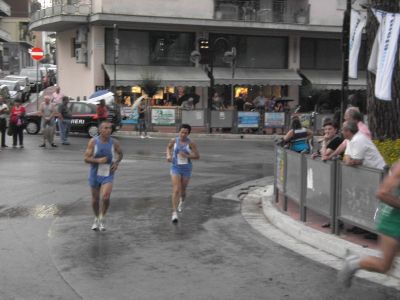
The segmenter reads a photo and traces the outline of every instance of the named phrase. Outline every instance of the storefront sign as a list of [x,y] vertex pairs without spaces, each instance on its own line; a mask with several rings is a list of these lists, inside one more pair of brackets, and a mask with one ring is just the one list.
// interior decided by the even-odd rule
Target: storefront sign
[[260,120],[260,114],[257,112],[238,112],[238,128],[258,128]]
[[138,110],[136,107],[132,112],[132,108],[130,107],[123,107],[121,113],[121,114],[123,118],[121,122],[123,124],[138,124]]
[[152,124],[157,125],[167,125],[165,126],[175,125],[175,109],[163,109],[153,108],[152,111]]
[[285,113],[281,112],[268,112],[266,113],[265,114],[265,118],[264,127],[267,128],[283,128],[285,125]]

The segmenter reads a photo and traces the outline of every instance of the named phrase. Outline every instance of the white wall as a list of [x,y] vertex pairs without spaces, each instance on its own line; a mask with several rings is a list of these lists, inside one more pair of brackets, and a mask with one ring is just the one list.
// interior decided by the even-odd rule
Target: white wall
[[58,82],[62,92],[66,95],[75,98],[79,96],[82,100],[84,96],[88,96],[95,91],[95,85],[104,85],[104,73],[102,69],[102,65],[104,62],[104,28],[100,27],[91,27],[88,36],[88,65],[76,63],[76,59],[72,54],[72,39],[76,34],[76,30],[71,30],[57,33],[57,50],[58,72]]
[[119,1],[111,0],[93,0],[93,13],[100,12],[114,14],[134,15],[143,16],[179,17],[184,18],[194,18],[209,19],[213,17],[214,11],[214,0],[117,0]]
[[342,26],[343,14],[344,12],[341,4],[341,0],[309,0],[310,8],[310,24],[315,25],[323,25],[338,26]]

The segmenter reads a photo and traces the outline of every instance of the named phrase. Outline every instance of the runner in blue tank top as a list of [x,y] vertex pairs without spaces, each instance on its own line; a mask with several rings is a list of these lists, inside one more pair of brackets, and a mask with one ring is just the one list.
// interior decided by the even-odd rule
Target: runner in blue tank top
[[[112,126],[109,121],[105,121],[100,124],[99,131],[100,135],[90,140],[84,156],[84,161],[90,164],[90,168],[88,181],[91,188],[92,200],[92,207],[95,215],[95,219],[91,230],[96,230],[105,231],[104,220],[105,216],[110,203],[110,196],[112,189],[115,171],[117,170],[119,163],[122,159],[123,155],[119,142],[111,138]],[[100,205],[100,193],[102,199],[101,208]]]
[[187,124],[182,124],[177,137],[170,140],[167,146],[166,153],[168,162],[171,162],[171,166],[170,173],[173,187],[172,200],[172,222],[177,224],[178,220],[177,211],[181,212],[183,208],[183,204],[185,200],[186,193],[186,189],[190,180],[192,171],[192,159],[199,159],[200,157],[197,147],[188,137],[191,131],[191,126]]

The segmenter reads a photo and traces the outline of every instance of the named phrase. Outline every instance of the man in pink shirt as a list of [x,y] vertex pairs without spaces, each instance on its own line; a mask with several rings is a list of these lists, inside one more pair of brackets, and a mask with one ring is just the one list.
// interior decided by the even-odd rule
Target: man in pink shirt
[[57,87],[55,92],[52,95],[52,103],[57,104],[62,103],[62,99],[64,95],[60,92],[60,87]]
[[[357,122],[358,132],[359,132],[365,135],[370,139],[372,139],[372,135],[370,131],[367,126],[363,123],[363,117],[358,108],[356,107],[348,107],[344,115],[344,120],[347,122],[352,121]],[[332,153],[330,155],[324,156],[323,155],[322,160],[329,160],[345,152],[348,141],[349,140],[344,140],[340,146]]]

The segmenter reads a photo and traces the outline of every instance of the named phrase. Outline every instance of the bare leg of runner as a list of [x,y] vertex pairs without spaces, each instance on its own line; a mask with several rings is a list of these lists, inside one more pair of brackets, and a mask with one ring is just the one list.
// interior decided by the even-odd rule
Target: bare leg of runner
[[379,247],[382,252],[382,257],[376,257],[370,256],[363,258],[360,262],[360,268],[369,271],[381,273],[385,273],[389,271],[392,265],[393,261],[396,256],[399,249],[399,241],[393,238],[383,235],[380,238]]
[[179,201],[178,208],[178,212],[182,212],[184,203],[186,196],[186,189],[189,183],[190,179],[190,177],[182,177],[181,182],[181,187]]
[[181,196],[181,176],[177,175],[171,175],[171,179],[173,187],[172,196],[172,222],[176,223],[178,221],[177,212],[176,213],[178,205],[180,196]]
[[99,228],[101,231],[105,231],[104,218],[106,214],[110,204],[110,197],[112,189],[112,183],[107,183],[103,185],[102,184],[101,190],[102,200],[101,211],[99,217]]
[[93,224],[92,226],[92,230],[97,230],[98,228],[99,209],[100,191],[100,189],[91,187],[92,201],[92,208],[95,215],[95,219]]

